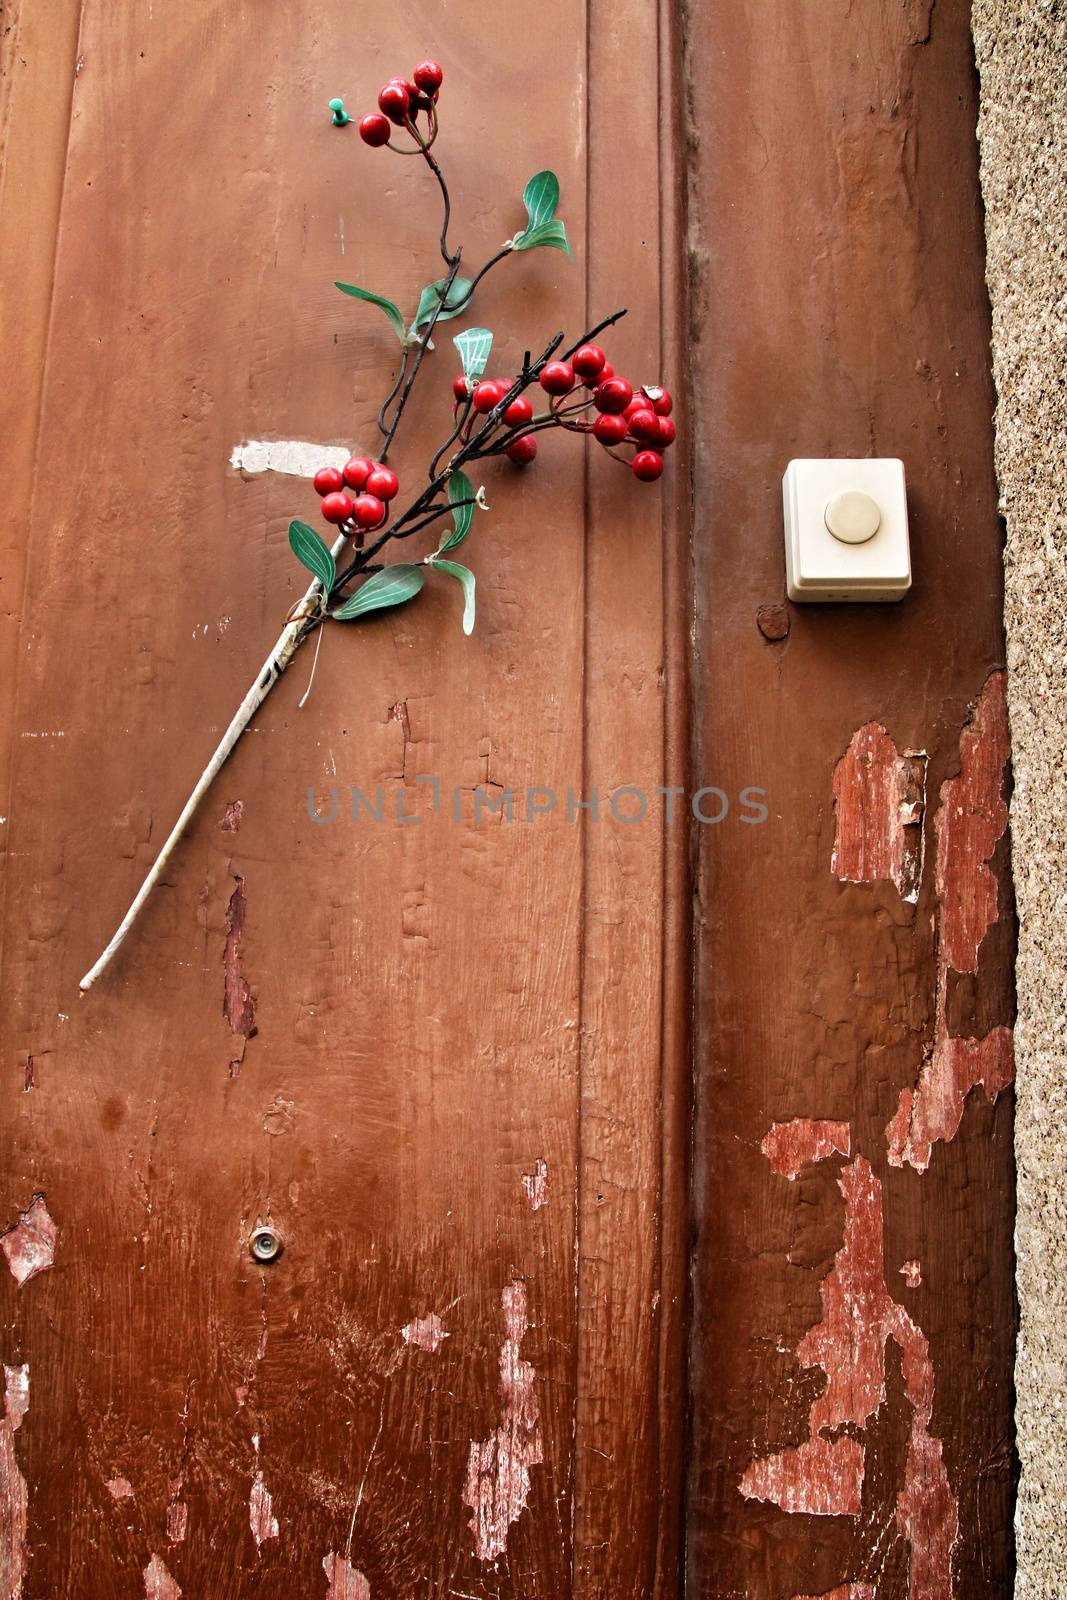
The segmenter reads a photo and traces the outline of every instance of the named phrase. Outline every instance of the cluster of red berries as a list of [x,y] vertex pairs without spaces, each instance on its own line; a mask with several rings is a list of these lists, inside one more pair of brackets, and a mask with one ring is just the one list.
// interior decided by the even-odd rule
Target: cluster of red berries
[[315,489],[321,497],[321,513],[327,522],[338,525],[352,522],[357,528],[370,531],[379,528],[388,516],[388,504],[399,491],[399,478],[392,469],[367,457],[353,456],[342,468],[324,467],[315,474],[313,481]]
[[[457,405],[470,399],[472,412],[486,416],[501,403],[514,385],[511,378],[483,379],[476,382],[472,390],[465,375],[459,374],[453,381],[453,392]],[[502,420],[507,427],[514,428],[531,422],[534,416],[532,402],[524,395],[518,395],[509,403],[502,414]],[[506,453],[513,462],[527,466],[537,455],[537,443],[532,435],[520,435],[507,444]]]
[[655,481],[663,471],[663,453],[676,439],[676,427],[670,416],[673,406],[672,395],[660,386],[646,385],[636,390],[628,380],[617,375],[599,345],[583,344],[568,361],[551,361],[540,374],[540,385],[554,400],[553,409],[560,413],[563,400],[581,386],[591,391],[591,399],[568,409],[578,414],[591,404],[598,414],[593,423],[572,423],[592,433],[608,450],[628,443],[637,447],[628,465],[641,481]]
[[379,112],[363,116],[358,125],[360,137],[370,146],[377,147],[388,144],[391,134],[391,124],[401,127],[413,122],[421,110],[432,116],[443,79],[443,70],[439,64],[427,59],[415,66],[410,79],[394,78],[382,87],[378,96]]

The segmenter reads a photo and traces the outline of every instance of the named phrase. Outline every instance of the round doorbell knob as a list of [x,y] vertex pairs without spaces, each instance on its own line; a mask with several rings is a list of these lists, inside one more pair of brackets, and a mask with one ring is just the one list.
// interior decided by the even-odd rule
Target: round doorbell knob
[[881,524],[881,511],[877,503],[870,495],[858,490],[848,490],[834,496],[826,505],[824,515],[825,527],[840,542],[851,544],[865,543],[876,534]]

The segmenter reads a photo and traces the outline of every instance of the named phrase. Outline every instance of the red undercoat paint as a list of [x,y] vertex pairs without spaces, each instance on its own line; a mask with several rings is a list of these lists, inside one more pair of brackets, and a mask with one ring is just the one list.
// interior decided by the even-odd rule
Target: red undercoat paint
[[891,880],[905,899],[916,900],[922,871],[922,828],[926,758],[921,754],[901,756],[883,726],[872,721],[858,730],[834,770],[833,793],[836,818],[836,835],[831,869],[840,880],[861,883]]
[[327,1577],[328,1588],[326,1600],[371,1600],[371,1592],[369,1584],[363,1573],[353,1567],[348,1559],[331,1551],[323,1560],[323,1568]]
[[823,1317],[802,1340],[796,1352],[802,1367],[821,1367],[828,1380],[810,1410],[810,1440],[803,1446],[752,1462],[741,1480],[741,1492],[748,1497],[772,1500],[788,1512],[859,1514],[864,1468],[864,1447],[849,1434],[830,1441],[825,1435],[848,1424],[861,1430],[886,1400],[886,1341],[891,1338],[900,1348],[905,1394],[913,1411],[903,1487],[896,1504],[896,1525],[910,1547],[908,1600],[943,1600],[952,1593],[952,1553],[958,1534],[958,1507],[942,1460],[942,1444],[929,1433],[934,1395],[934,1375],[926,1337],[887,1290],[884,1263],[882,1185],[862,1155],[843,1169],[838,1183],[845,1200],[844,1241],[820,1289]]
[[0,1237],[0,1246],[3,1250],[12,1274],[20,1287],[32,1277],[53,1265],[56,1236],[56,1226],[48,1211],[44,1194],[35,1194],[28,1209],[20,1215],[17,1223]]
[[761,1150],[775,1173],[792,1179],[796,1177],[805,1165],[823,1160],[836,1152],[847,1157],[851,1154],[850,1129],[847,1122],[797,1118],[785,1123],[774,1123],[762,1142]]
[[934,1143],[951,1141],[959,1130],[968,1094],[980,1084],[991,1102],[1014,1080],[1013,1031],[998,1026],[979,1039],[950,1036],[947,1015],[948,989],[951,973],[977,973],[981,942],[999,915],[997,882],[988,864],[1008,825],[1008,809],[1002,790],[1010,751],[1003,671],[988,676],[972,720],[960,738],[961,773],[942,785],[937,819],[936,890],[938,902],[935,1038],[932,1054],[924,1064],[915,1089],[902,1089],[897,1111],[886,1128],[890,1164],[900,1167],[906,1162],[922,1172],[929,1166]]
[[16,1457],[15,1436],[29,1407],[29,1368],[26,1364],[15,1367],[4,1366],[4,1413],[0,1421],[0,1594],[7,1600],[19,1600],[24,1570],[28,1506],[27,1486]]
[[158,1555],[153,1554],[143,1573],[146,1600],[181,1600],[182,1591]]

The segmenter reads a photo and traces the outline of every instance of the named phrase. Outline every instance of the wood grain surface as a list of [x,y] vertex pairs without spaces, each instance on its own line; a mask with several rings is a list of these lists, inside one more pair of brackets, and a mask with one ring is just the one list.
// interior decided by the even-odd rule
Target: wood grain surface
[[[1013,921],[1006,839],[1001,553],[991,446],[992,395],[975,140],[976,89],[965,0],[734,5],[691,0],[686,37],[694,139],[690,201],[695,479],[697,752],[708,783],[764,785],[770,818],[764,827],[700,829],[692,1443],[687,1554],[693,1599],[969,1600],[1011,1594],[1013,1292],[1010,1043]],[[780,476],[791,457],[900,456],[909,488],[915,586],[899,606],[791,606],[788,630],[767,624],[783,601]]]
[[[684,1114],[685,833],[566,814],[566,793],[684,781],[683,602],[678,566],[686,472],[647,488],[554,439],[527,475],[494,467],[469,559],[478,576],[478,627],[463,638],[456,585],[431,584],[413,607],[326,639],[309,704],[297,710],[311,661],[300,659],[245,737],[119,960],[85,1001],[76,980],[110,933],[302,583],[285,527],[316,504],[305,480],[231,468],[233,446],[251,438],[371,447],[394,348],[384,319],[333,290],[339,276],[410,301],[436,273],[436,196],[423,173],[329,126],[328,98],[369,110],[380,82],[431,52],[446,65],[441,153],[456,197],[454,235],[475,265],[522,223],[521,186],[541,166],[557,170],[578,265],[551,250],[508,261],[479,292],[475,320],[497,330],[498,372],[563,328],[572,336],[621,304],[634,308],[610,349],[619,364],[654,382],[680,359],[678,186],[669,14],[632,2],[607,12],[552,1],[517,41],[500,7],[98,3],[5,11],[3,274],[10,460],[4,553],[4,1200],[14,1261],[38,1252],[36,1193],[55,1229],[52,1264],[3,1283],[3,1360],[14,1374],[3,1438],[6,1581],[25,1596],[550,1596],[674,1593],[679,1549]],[[454,356],[446,336],[394,462],[412,485],[448,424]],[[475,786],[555,789],[560,807],[529,822],[473,816]],[[268,1220],[285,1236],[284,1255],[266,1270],[248,1256],[250,1228]],[[350,786],[387,792],[385,821],[347,820]],[[633,132],[623,195],[614,150],[624,122]],[[338,821],[310,820],[309,790],[326,815],[334,783],[342,794]],[[439,776],[446,801],[437,815],[423,775]]]

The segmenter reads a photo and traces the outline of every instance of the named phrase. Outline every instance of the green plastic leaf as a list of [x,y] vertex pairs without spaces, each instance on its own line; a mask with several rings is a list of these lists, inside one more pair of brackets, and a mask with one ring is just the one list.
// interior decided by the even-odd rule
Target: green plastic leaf
[[373,611],[398,605],[412,598],[424,584],[424,573],[420,565],[396,564],[370,577],[357,592],[330,613],[337,620],[351,620]]
[[474,510],[473,504],[456,505],[457,501],[472,500],[474,496],[474,489],[468,477],[461,471],[457,471],[450,477],[448,485],[449,499],[453,506],[453,530],[440,546],[438,554],[442,554],[456,547],[467,537],[472,523]]
[[329,548],[317,532],[306,524],[294,519],[289,525],[289,542],[292,550],[303,566],[317,577],[327,592],[332,587],[336,573],[334,558]]
[[534,175],[528,182],[524,191],[523,198],[528,216],[528,229],[534,229],[551,220],[555,215],[560,196],[560,186],[556,174],[550,170],[545,170]]
[[388,317],[401,343],[405,343],[406,337],[404,318],[396,304],[384,297],[356,286],[335,281],[335,286],[345,294],[380,307]]
[[564,223],[559,219],[553,219],[530,228],[517,236],[513,242],[513,250],[526,250],[541,246],[557,248],[571,256],[571,252]]
[[[431,322],[447,281],[443,278],[426,286],[421,293],[418,309],[410,331],[412,336],[417,335],[425,324]],[[472,281],[457,277],[449,288],[444,304],[436,320],[441,321],[456,316],[464,309],[472,287]]]
[[464,594],[464,607],[462,625],[464,633],[469,636],[473,630],[475,619],[475,576],[466,566],[450,561],[432,558],[431,562],[433,566],[454,576],[462,586]]
[[483,328],[470,328],[455,336],[453,341],[461,358],[464,374],[471,383],[481,377],[485,370],[493,342],[493,335],[490,330]]

